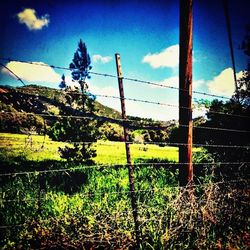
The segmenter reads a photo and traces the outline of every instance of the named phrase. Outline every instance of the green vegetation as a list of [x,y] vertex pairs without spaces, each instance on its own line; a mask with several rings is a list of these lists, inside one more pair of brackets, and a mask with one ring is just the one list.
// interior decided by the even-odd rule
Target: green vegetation
[[[58,148],[66,143],[52,141],[47,137],[0,133],[0,149],[1,173],[30,171],[31,173],[23,175],[0,176],[1,185],[0,214],[2,225],[20,225],[13,227],[1,229],[1,249],[50,249],[52,246],[57,249],[134,249],[135,243],[133,218],[129,190],[129,184],[126,166],[111,167],[110,164],[125,164],[125,156],[124,143],[120,142],[98,141],[95,146],[97,151],[96,162],[104,166],[90,166],[78,165],[59,159]],[[231,184],[225,183],[213,184],[211,175],[199,180],[204,185],[195,187],[195,197],[191,194],[189,189],[182,189],[178,186],[176,165],[171,160],[177,161],[177,148],[163,147],[152,145],[135,144],[131,146],[131,151],[134,162],[142,165],[135,165],[135,184],[138,207],[142,249],[245,249],[248,243],[247,213],[248,209],[247,196],[247,185],[243,182]],[[196,149],[195,162],[212,162],[212,158],[200,149]],[[157,163],[157,167],[148,163]],[[55,172],[59,169],[66,169],[63,171]],[[49,172],[39,172],[45,170]]]
[[[32,160],[41,161],[46,159],[49,160],[62,160],[58,151],[58,148],[67,145],[69,146],[69,143],[53,141],[47,136],[46,137],[37,135],[28,136],[23,134],[0,133],[0,149],[3,150],[8,149],[5,153],[14,157],[21,155],[25,156],[27,160]],[[94,159],[97,164],[126,164],[125,148],[124,143],[120,142],[99,141],[95,144],[95,148],[98,156]],[[177,161],[178,153],[178,149],[173,147],[161,147],[154,145],[133,144],[131,147],[131,154],[133,159],[139,159],[137,158],[146,159],[155,158],[156,155],[159,159],[172,160]]]

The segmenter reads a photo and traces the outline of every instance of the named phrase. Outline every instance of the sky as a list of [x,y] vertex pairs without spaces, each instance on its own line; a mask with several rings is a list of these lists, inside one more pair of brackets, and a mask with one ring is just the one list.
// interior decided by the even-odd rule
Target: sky
[[[115,53],[119,53],[121,57],[122,73],[124,77],[132,78],[159,83],[164,85],[178,87],[179,47],[179,0],[137,0],[75,1],[57,1],[3,0],[0,4],[0,35],[0,57],[13,59],[9,61],[0,61],[22,79],[27,84],[34,84],[58,88],[62,74],[65,74],[67,84],[72,84],[70,71],[15,62],[14,60],[20,60],[49,65],[68,67],[76,50],[80,38],[85,42],[92,61],[93,72],[116,75]],[[233,74],[223,6],[223,0],[193,0],[193,90],[218,95],[230,97],[234,90]],[[250,1],[244,0],[228,0],[237,77],[241,76],[247,65],[247,58],[239,48],[245,33],[245,26],[250,23],[249,13]],[[124,91],[126,97],[170,104],[178,106],[178,91],[167,88],[162,88],[130,81],[124,80]],[[178,107],[173,107],[135,102],[126,100],[127,114],[137,116],[163,120],[178,119]],[[94,75],[88,81],[90,93],[97,94],[119,96],[117,79]],[[22,84],[7,69],[0,67],[0,85],[22,86]],[[98,101],[120,111],[120,104],[118,99],[96,97]],[[210,97],[197,94],[193,94],[193,100],[210,99]],[[204,113],[204,110],[193,110],[194,117]]]

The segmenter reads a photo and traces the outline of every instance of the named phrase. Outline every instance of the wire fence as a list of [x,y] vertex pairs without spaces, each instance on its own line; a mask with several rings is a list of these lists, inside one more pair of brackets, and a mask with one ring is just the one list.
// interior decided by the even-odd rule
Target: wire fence
[[[2,191],[0,202],[1,207],[10,211],[9,213],[16,213],[21,218],[14,220],[3,220],[0,230],[11,230],[15,228],[31,227],[36,221],[40,225],[56,221],[52,218],[45,219],[51,211],[48,206],[55,206],[55,211],[59,209],[56,203],[60,203],[58,196],[64,199],[63,212],[57,211],[61,215],[69,211],[72,215],[63,222],[74,220],[75,211],[69,206],[74,198],[80,204],[78,209],[84,209],[92,205],[104,209],[105,218],[97,219],[97,215],[91,215],[91,208],[86,216],[88,225],[91,216],[95,217],[95,223],[111,224],[117,231],[123,226],[116,221],[119,216],[124,217],[121,221],[128,234],[133,234],[133,211],[130,207],[127,211],[131,193],[128,182],[123,180],[118,176],[123,173],[118,171],[110,178],[109,173],[102,173],[103,170],[109,170],[126,169],[131,164],[100,164],[75,166],[64,164],[68,167],[54,168],[53,164],[39,169],[28,171],[22,169],[18,170],[13,162],[13,171],[4,170],[0,174],[0,180],[6,189]],[[132,164],[135,169],[143,169],[150,168],[154,170],[143,175],[140,171],[136,171],[136,188],[133,192],[138,199],[140,230],[152,223],[164,219],[154,210],[154,206],[160,211],[164,211],[157,199],[161,200],[164,207],[167,200],[172,200],[170,193],[174,193],[173,203],[180,198],[180,193],[185,193],[188,187],[181,187],[173,180],[176,176],[173,171],[190,163],[168,162],[138,162],[134,161]],[[160,130],[170,130],[174,128],[188,127],[175,122],[168,124],[162,122],[144,119],[134,119],[130,117],[126,120],[119,118],[76,112],[72,114],[52,114],[46,111],[34,113],[46,120],[60,121],[64,119],[78,119],[114,123],[130,129]],[[78,179],[71,174],[81,172],[80,181],[84,181],[81,177],[88,178],[83,174],[93,170],[99,171],[98,181],[103,181],[102,184],[95,183],[96,179],[89,173],[93,181],[89,189],[85,189],[84,184],[82,189],[77,189],[79,194],[62,194],[58,195],[57,191],[51,193],[50,189],[53,181],[60,186],[64,180],[50,179],[52,175],[64,178],[71,178],[73,182]],[[223,189],[229,187],[232,193],[236,185],[237,191],[249,188],[248,175],[243,176],[239,174],[239,178],[227,180],[213,181],[213,177],[208,182],[194,184],[192,188],[197,189],[216,188],[223,185]],[[225,167],[230,171],[234,168],[238,170],[249,167],[250,161],[216,161],[193,162],[194,167],[207,169],[212,174],[220,168]],[[194,126],[193,129],[208,132],[224,133],[228,136],[240,135],[249,136],[250,130],[234,127]],[[249,153],[250,145],[218,144],[211,140],[207,143],[192,143],[193,148],[212,148],[217,149],[244,150]],[[121,143],[132,145],[150,145],[176,147],[190,145],[185,143],[158,141],[130,141],[123,139]],[[166,89],[183,90],[166,83],[159,83],[133,78],[123,77],[124,80],[139,84],[145,84]],[[142,99],[125,97],[124,100],[169,108],[188,109],[177,105]],[[63,70],[70,70],[69,68],[26,61],[0,58],[3,61],[12,61]],[[209,112],[223,117],[249,119],[247,115],[210,110]],[[46,131],[45,130],[41,149],[53,152],[57,152],[49,146],[55,142],[45,140]],[[99,141],[95,144],[108,146],[111,150],[114,145],[120,145],[121,142],[111,140],[107,142]],[[88,93],[89,97],[93,95],[97,98],[104,98],[122,100],[117,96]],[[64,141],[65,145],[79,144],[84,145],[92,145],[93,141]],[[114,216],[109,206],[116,203],[120,205],[120,200],[124,202],[123,208],[119,208]],[[210,97],[228,100],[228,97],[193,91],[193,93]],[[118,79],[115,75],[90,71],[89,74]],[[5,65],[1,64],[25,86],[25,82]],[[30,209],[33,205],[32,212],[28,212],[27,218],[21,214],[25,208]],[[92,243],[100,244],[107,241],[99,239],[95,240],[92,236]],[[247,196],[244,192],[239,196],[244,203]],[[1,110],[2,114],[13,114],[13,111]],[[14,92],[20,94],[26,94],[21,88]],[[9,151],[22,148],[18,146],[12,146]],[[34,142],[30,148],[32,149],[40,143]],[[110,183],[110,188],[105,188],[105,181]],[[41,94],[33,93],[29,96],[44,96]],[[20,111],[14,115],[25,113],[25,111]],[[27,144],[20,144],[27,150]],[[192,110],[201,108],[194,105]],[[81,96],[80,93],[75,92],[72,94]],[[153,213],[147,216],[147,210]],[[107,232],[102,227],[98,230]],[[113,244],[111,238],[108,243]],[[153,172],[160,169],[162,172]],[[118,178],[115,183],[113,178]],[[168,217],[167,213],[162,215]],[[162,184],[157,184],[157,180]]]

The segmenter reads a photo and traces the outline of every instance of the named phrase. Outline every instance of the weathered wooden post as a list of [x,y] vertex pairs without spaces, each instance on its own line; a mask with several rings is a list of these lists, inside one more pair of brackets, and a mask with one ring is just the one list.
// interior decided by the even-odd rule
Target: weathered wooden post
[[183,144],[179,146],[179,161],[180,165],[179,170],[179,182],[181,186],[185,186],[192,183],[193,179],[192,151],[192,27],[193,23],[192,12],[192,0],[180,0],[180,42],[179,65],[179,122],[181,133],[181,144]]
[[120,56],[117,52],[115,55],[117,71],[119,89],[120,95],[121,107],[123,123],[124,133],[125,147],[126,151],[126,155],[128,167],[128,171],[130,187],[131,201],[132,206],[135,229],[136,236],[137,248],[139,248],[140,244],[140,236],[139,229],[138,214],[136,196],[134,184],[134,171],[133,166],[131,160],[130,148],[129,137],[129,131],[126,124],[127,116],[126,117],[125,101],[124,96],[123,81],[121,68],[120,57]]

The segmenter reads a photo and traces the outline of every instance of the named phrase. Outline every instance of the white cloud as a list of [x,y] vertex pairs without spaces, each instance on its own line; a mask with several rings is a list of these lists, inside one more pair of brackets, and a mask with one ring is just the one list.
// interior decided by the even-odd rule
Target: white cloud
[[121,108],[120,103],[120,99],[103,97],[98,96],[98,95],[102,95],[113,96],[119,97],[119,93],[118,88],[117,88],[110,86],[102,87],[96,86],[90,82],[89,85],[89,92],[95,95],[97,95],[97,101],[101,103],[118,111],[120,111]]
[[179,65],[179,46],[180,45],[176,44],[165,49],[159,53],[152,54],[150,53],[145,56],[144,57],[142,60],[143,63],[149,63],[152,68],[156,68],[167,67],[173,68]]
[[25,24],[29,30],[41,30],[44,26],[48,26],[50,19],[49,21],[49,16],[50,15],[46,14],[40,18],[39,19],[36,15],[36,11],[34,9],[26,8],[21,12],[17,14],[17,15],[19,22]]
[[[159,82],[156,82],[156,83],[166,86],[177,88],[179,88],[179,76],[173,76],[168,78],[167,78]],[[198,80],[193,80],[193,90],[200,88],[202,88],[202,85],[205,85],[205,81],[202,79]],[[156,87],[158,86],[152,85],[152,87]]]
[[[209,81],[208,81],[207,85],[210,93],[212,94],[219,95],[228,96],[228,97],[232,96],[235,90],[235,84],[233,74],[233,70],[232,68],[228,68],[226,69],[225,69],[218,75],[213,78],[213,80]],[[243,75],[243,71],[241,71],[236,74],[236,78],[238,79],[242,77]]]
[[[33,62],[40,65],[22,63],[20,62],[11,61],[5,66],[8,68],[12,71],[23,80],[33,83],[35,82],[42,83],[54,83],[59,84],[61,81],[61,75],[55,72],[51,67],[47,67],[48,65],[42,62]],[[4,67],[1,71],[6,74],[12,76],[10,77],[15,77],[6,69]]]
[[193,81],[193,88],[194,90],[200,88],[204,87],[205,85],[205,80],[201,79]]
[[93,62],[97,63],[100,62],[104,64],[105,64],[111,61],[112,59],[112,57],[110,56],[102,56],[98,54],[97,55],[93,55]]
[[159,82],[159,84],[171,87],[178,87],[179,85],[179,77],[177,76],[172,76],[174,77],[170,77],[165,79],[164,80]]

